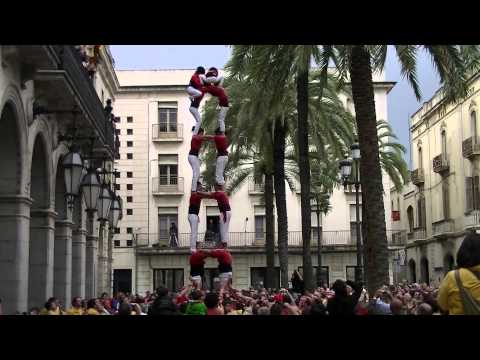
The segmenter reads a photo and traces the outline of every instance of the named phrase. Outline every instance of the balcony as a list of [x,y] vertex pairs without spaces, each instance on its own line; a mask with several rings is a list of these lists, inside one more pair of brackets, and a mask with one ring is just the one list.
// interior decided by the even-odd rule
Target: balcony
[[432,235],[435,237],[445,237],[454,232],[454,221],[452,220],[443,220],[432,223]]
[[418,241],[422,241],[426,240],[426,230],[423,228],[415,228],[412,230],[414,231],[407,234],[407,239],[409,240]]
[[[167,232],[161,234],[153,233],[149,234],[145,233],[136,234],[135,239],[135,246],[138,248],[188,249],[190,246],[190,233],[178,233],[178,247],[170,247],[170,238]],[[229,248],[249,248],[264,249],[265,245],[265,232],[229,232]],[[338,231],[321,231],[321,242],[323,247],[344,246],[355,247],[356,243],[356,238],[352,234],[350,230],[342,230]],[[406,242],[406,231],[397,231],[387,230],[387,239],[389,246],[404,246]],[[292,231],[288,233],[288,243],[289,247],[299,249],[302,245],[302,231]],[[198,236],[199,241],[203,242],[207,241],[212,242],[219,241],[219,235],[210,233],[199,233]],[[311,245],[315,248],[317,244],[317,235],[312,231]],[[278,233],[274,233],[275,245],[278,248]]]
[[183,142],[183,124],[177,124],[168,126],[165,124],[152,124],[152,141],[157,142]]
[[264,192],[264,183],[256,183],[253,176],[252,176],[248,178],[248,188],[249,194],[253,195],[256,194],[263,194]]
[[[354,185],[349,184],[345,187],[344,188],[344,192],[348,194],[351,193],[351,194],[355,194],[356,190]],[[359,186],[359,193],[361,193],[361,186]]]
[[469,138],[468,138],[462,142],[462,154],[464,158],[467,158],[471,160],[476,156],[480,155],[480,138],[476,137],[471,137]]
[[469,229],[473,230],[476,229],[480,228],[480,210],[474,210],[465,216],[464,226],[466,230]]
[[435,173],[444,174],[448,174],[449,170],[449,164],[448,160],[444,154],[441,154],[434,157],[433,162],[433,170]]
[[156,196],[165,195],[184,195],[184,177],[171,177],[163,176],[161,177],[156,177],[152,179],[152,194]]
[[423,169],[416,169],[412,171],[411,172],[411,179],[413,184],[417,186],[418,186],[424,183],[424,173]]

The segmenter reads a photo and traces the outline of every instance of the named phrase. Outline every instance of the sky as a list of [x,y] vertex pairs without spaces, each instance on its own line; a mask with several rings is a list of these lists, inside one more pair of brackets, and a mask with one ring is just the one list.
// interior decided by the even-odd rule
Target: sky
[[[216,45],[111,45],[111,51],[115,61],[115,67],[120,70],[129,69],[186,69],[195,68],[199,65],[222,68],[227,62],[231,53],[231,48],[227,46]],[[417,76],[422,94],[422,99],[418,102],[408,82],[402,78],[399,65],[393,48],[389,46],[385,68],[387,81],[396,81],[397,83],[387,97],[388,111],[388,120],[399,140],[407,149],[406,160],[410,165],[408,119],[424,102],[430,99],[439,86],[439,81],[429,57],[423,53],[419,53],[418,59]]]

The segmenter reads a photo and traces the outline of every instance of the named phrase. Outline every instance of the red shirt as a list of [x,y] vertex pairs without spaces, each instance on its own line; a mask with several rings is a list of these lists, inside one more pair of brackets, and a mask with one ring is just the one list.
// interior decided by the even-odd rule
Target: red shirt
[[193,135],[191,141],[191,149],[189,154],[198,156],[202,143],[204,139],[203,136],[197,135]]
[[176,303],[177,305],[181,305],[183,303],[188,302],[188,299],[186,295],[178,295],[176,299]]
[[229,145],[227,137],[224,135],[215,135],[214,138],[215,143],[217,151],[217,156],[223,156],[228,155],[228,153],[227,149]]
[[205,252],[200,250],[201,251],[197,251],[191,255],[189,261],[191,266],[200,266],[205,264],[205,258],[209,257],[208,253]]
[[192,76],[190,81],[189,86],[191,86],[198,90],[201,90],[202,92],[203,83],[201,79],[200,78],[199,74],[198,74],[195,72]]
[[218,206],[220,211],[223,212],[230,211],[231,209],[229,203],[228,197],[225,192],[221,191],[217,191],[212,193],[213,198],[217,200]]
[[216,249],[212,251],[211,250],[210,256],[216,258],[220,264],[232,265],[232,256],[229,251],[228,251],[224,249]]
[[198,215],[199,214],[200,206],[202,198],[198,193],[192,192],[194,193],[191,193],[189,205],[189,214],[194,214]]

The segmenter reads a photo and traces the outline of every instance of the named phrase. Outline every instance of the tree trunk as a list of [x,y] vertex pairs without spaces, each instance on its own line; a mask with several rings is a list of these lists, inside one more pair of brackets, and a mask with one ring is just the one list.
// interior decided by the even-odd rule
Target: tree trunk
[[265,238],[266,260],[266,275],[265,288],[276,288],[277,284],[274,283],[275,277],[275,250],[274,227],[274,215],[273,182],[273,174],[265,174],[265,213],[266,231]]
[[364,221],[366,228],[366,236],[364,240],[365,276],[367,280],[369,293],[373,295],[377,289],[389,281],[388,262],[388,247],[386,235],[385,213],[384,206],[382,175],[379,156],[378,139],[372,73],[369,54],[361,45],[353,47],[351,54],[350,73],[353,98],[355,109],[361,155],[360,168],[362,195],[365,201],[364,208]]
[[312,291],[314,287],[313,269],[311,255],[311,212],[310,189],[310,168],[309,155],[308,132],[308,66],[303,70],[299,70],[297,77],[297,102],[298,124],[298,139],[299,159],[301,194],[301,212],[302,228],[303,260],[303,275],[305,290]]
[[287,288],[289,279],[288,274],[288,224],[286,198],[285,177],[285,128],[280,118],[276,120],[274,135],[274,177],[275,199],[277,211],[278,245],[278,253],[280,268],[280,277],[281,287]]

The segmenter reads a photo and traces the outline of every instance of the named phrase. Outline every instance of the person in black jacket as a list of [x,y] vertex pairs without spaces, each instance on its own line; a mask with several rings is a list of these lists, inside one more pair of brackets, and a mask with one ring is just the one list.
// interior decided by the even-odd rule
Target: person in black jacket
[[177,308],[172,299],[169,295],[168,289],[162,286],[158,288],[156,292],[157,296],[150,308],[149,307],[148,315],[178,315],[180,314]]
[[301,294],[303,294],[304,290],[304,283],[303,279],[297,270],[295,270],[292,275],[291,281],[292,285],[292,288],[293,292]]
[[[359,298],[362,292],[362,286],[351,281],[336,280],[332,287],[335,293],[334,297],[329,300],[327,304],[327,310],[330,315],[337,315],[344,316],[355,315],[355,309]],[[347,285],[351,286],[354,292],[349,296],[347,290]]]

